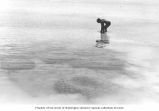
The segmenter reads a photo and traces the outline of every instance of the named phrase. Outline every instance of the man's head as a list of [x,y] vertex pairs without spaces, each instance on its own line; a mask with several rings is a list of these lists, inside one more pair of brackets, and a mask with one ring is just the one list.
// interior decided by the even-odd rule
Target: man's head
[[101,23],[101,19],[99,17],[97,20],[98,23]]

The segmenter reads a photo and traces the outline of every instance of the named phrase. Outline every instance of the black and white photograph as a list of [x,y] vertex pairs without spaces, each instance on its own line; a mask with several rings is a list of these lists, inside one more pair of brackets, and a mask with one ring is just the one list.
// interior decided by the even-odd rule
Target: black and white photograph
[[[0,106],[21,105],[106,105],[142,105],[149,111],[147,107],[155,106],[159,109],[157,106],[159,103],[159,0],[0,0]],[[140,109],[135,111],[146,111]],[[154,109],[150,111],[156,111]]]

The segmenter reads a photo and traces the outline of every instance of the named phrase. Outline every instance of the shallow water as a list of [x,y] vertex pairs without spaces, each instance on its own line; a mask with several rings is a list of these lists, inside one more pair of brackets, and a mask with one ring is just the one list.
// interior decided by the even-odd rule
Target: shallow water
[[114,104],[130,104],[155,103],[159,103],[158,71],[159,63],[158,52],[159,54],[158,42],[159,40],[157,31],[159,27],[159,23],[157,21],[153,21],[137,19],[128,19],[125,21],[122,19],[110,17],[113,23],[107,35],[110,37],[110,45],[104,48],[95,48],[95,42],[100,36],[98,32],[99,26],[95,22],[96,18],[92,15],[86,15],[84,14],[79,16],[75,15],[53,14],[51,15],[47,13],[27,11],[15,11],[6,13],[0,15],[6,17],[6,20],[2,19],[1,23],[0,32],[0,91],[1,103],[28,104],[42,104],[40,103],[49,104],[107,104],[105,103]]

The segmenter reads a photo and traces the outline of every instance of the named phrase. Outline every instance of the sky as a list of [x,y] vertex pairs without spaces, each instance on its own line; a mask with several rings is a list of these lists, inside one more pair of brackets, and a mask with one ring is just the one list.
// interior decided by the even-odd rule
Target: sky
[[149,19],[158,20],[159,16],[159,1],[157,0],[4,0],[0,0],[0,12],[9,11],[13,12],[14,11],[20,11],[39,12],[43,13],[62,14],[86,14],[98,16],[108,16],[117,17],[132,18]]

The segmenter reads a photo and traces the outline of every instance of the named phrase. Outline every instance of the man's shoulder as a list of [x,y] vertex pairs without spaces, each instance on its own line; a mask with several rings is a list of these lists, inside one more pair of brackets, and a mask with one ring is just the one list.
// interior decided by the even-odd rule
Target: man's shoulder
[[103,21],[108,21],[105,19],[100,19]]
[[103,23],[104,22],[111,22],[105,19],[101,19]]

